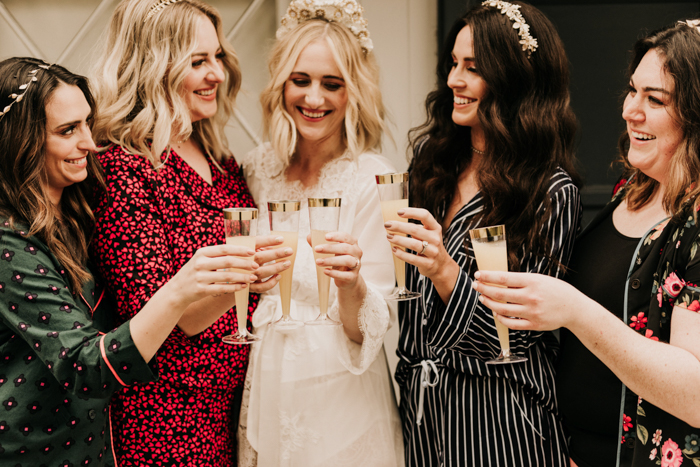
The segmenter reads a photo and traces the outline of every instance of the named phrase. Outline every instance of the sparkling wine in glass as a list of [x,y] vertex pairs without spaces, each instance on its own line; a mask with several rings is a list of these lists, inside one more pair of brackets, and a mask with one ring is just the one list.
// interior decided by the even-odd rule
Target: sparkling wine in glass
[[[399,209],[408,208],[408,173],[390,173],[386,174],[376,175],[376,181],[380,199],[383,218],[385,222],[392,221],[407,222],[407,219],[400,217],[397,212]],[[385,299],[399,301],[412,300],[421,297],[420,293],[410,291],[406,288],[405,281],[405,262],[392,254],[396,273],[397,289]],[[395,235],[405,236],[406,235],[398,232],[389,232]]]
[[[254,208],[228,208],[224,210],[224,223],[226,243],[239,246],[243,246],[255,250],[255,243],[257,231],[258,210]],[[235,292],[236,313],[237,321],[237,330],[235,334],[229,335],[222,338],[223,343],[238,345],[248,345],[261,339],[247,331],[247,318],[249,291],[249,285],[246,284],[245,288]],[[249,274],[248,271],[232,268],[231,271]],[[239,257],[242,259],[251,259],[248,257]]]
[[[310,223],[312,247],[315,260],[333,256],[332,254],[322,253],[316,253],[315,248],[320,245],[336,243],[325,239],[326,234],[337,231],[339,227],[339,223],[341,203],[341,198],[308,198],[308,206]],[[328,317],[327,313],[328,307],[330,284],[331,278],[324,273],[324,269],[329,268],[316,265],[317,278],[319,294],[320,314],[315,320],[306,322],[307,325],[330,325],[337,326],[343,324]]]
[[[469,231],[478,268],[482,270],[502,271],[507,272],[508,270],[507,249],[504,225],[496,225],[498,226],[485,227]],[[523,362],[529,360],[525,357],[519,356],[511,354],[508,328],[499,321],[494,312],[494,318],[497,332],[501,348],[501,352],[497,358],[485,362],[488,364],[505,364]]]
[[279,284],[282,309],[283,315],[279,320],[275,322],[275,329],[279,331],[288,331],[300,328],[305,324],[301,321],[292,319],[290,315],[291,295],[294,264],[296,257],[298,242],[298,234],[300,205],[300,201],[296,200],[276,200],[267,202],[268,207],[271,235],[280,236],[284,238],[284,242],[278,248],[290,248],[294,251],[291,257],[278,260],[283,261],[289,260],[291,263],[290,267],[280,273],[281,277]]

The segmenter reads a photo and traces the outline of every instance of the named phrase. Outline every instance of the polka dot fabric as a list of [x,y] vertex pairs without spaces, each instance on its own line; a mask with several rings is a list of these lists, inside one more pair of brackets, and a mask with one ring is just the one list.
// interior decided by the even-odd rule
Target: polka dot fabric
[[90,280],[76,297],[70,292],[64,270],[45,244],[36,238],[26,236],[27,229],[0,219],[0,405],[0,466],[114,466],[109,433],[109,398],[123,384],[152,381],[157,376],[143,360],[132,340],[128,322],[111,331],[110,317],[114,311],[104,308],[107,304]]
[[[115,146],[98,156],[105,170],[107,193],[96,208],[97,230],[90,250],[95,262],[117,304],[117,321],[122,322],[133,316],[193,255],[200,247],[224,243],[223,208],[239,206],[250,207],[255,206],[238,166],[232,158],[222,163],[224,174],[209,160],[213,181],[211,186],[174,152],[168,154],[163,167],[156,171],[145,158],[128,153]],[[142,465],[223,466],[235,465],[235,429],[239,408],[235,400],[242,387],[248,360],[249,347],[225,345],[220,339],[236,330],[235,310],[232,309],[205,331],[190,338],[176,327],[158,352],[157,365],[161,375],[158,382],[130,387],[118,392],[112,400],[115,451],[121,466],[138,466]],[[250,294],[249,316],[257,306],[258,295]]]

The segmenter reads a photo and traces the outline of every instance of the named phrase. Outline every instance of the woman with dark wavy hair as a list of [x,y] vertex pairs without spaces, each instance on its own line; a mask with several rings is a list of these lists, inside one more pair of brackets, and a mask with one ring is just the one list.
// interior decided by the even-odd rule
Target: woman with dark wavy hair
[[248,272],[254,270],[253,251],[230,245],[211,246],[198,250],[185,266],[127,321],[116,328],[110,323],[113,311],[101,288],[96,285],[89,268],[87,248],[95,222],[89,203],[95,183],[104,187],[90,130],[96,107],[86,79],[58,65],[50,65],[33,58],[13,58],[0,62],[0,356],[0,436],[1,465],[116,465],[112,451],[110,397],[122,387],[158,379],[154,356],[190,304],[214,294],[232,293],[253,280],[250,274],[226,273],[224,268],[236,267]]
[[568,283],[541,275],[480,271],[477,284],[485,304],[493,309],[502,323],[514,329],[539,331],[561,328],[561,353],[557,376],[558,397],[570,441],[571,467],[656,466],[700,465],[700,338],[700,226],[697,213],[700,209],[700,40],[699,19],[680,22],[651,33],[636,43],[629,69],[629,85],[622,112],[627,128],[620,141],[620,152],[626,172],[626,182],[579,236],[571,262]]
[[428,122],[412,131],[414,157],[410,165],[411,207],[398,213],[419,223],[386,223],[387,230],[409,234],[410,238],[389,234],[392,245],[415,251],[416,255],[394,248],[394,254],[408,263],[407,280],[410,289],[422,293],[421,299],[403,304],[400,314],[399,364],[396,377],[401,389],[401,405],[407,465],[536,465],[566,466],[566,444],[558,417],[554,388],[553,360],[558,347],[555,337],[549,332],[510,332],[511,352],[528,357],[527,363],[488,366],[485,362],[499,355],[500,346],[491,309],[481,304],[471,286],[477,267],[468,233],[469,229],[505,223],[510,270],[562,275],[579,225],[580,204],[573,153],[575,118],[569,105],[568,64],[562,42],[550,21],[538,10],[522,2],[485,1],[456,22],[447,39],[438,66],[438,88],[427,97]]

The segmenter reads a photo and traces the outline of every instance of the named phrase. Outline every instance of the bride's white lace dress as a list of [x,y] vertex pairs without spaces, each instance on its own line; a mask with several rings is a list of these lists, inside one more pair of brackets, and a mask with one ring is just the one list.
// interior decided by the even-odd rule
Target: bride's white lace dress
[[[393,288],[394,280],[392,256],[385,235],[374,175],[394,171],[387,158],[367,152],[354,161],[348,153],[324,165],[318,184],[306,190],[299,182],[287,183],[283,165],[267,143],[250,152],[241,161],[248,184],[260,210],[259,235],[269,232],[267,201],[278,199],[300,199],[301,203],[298,252],[294,268],[291,314],[293,318],[306,321],[315,319],[319,313],[318,289],[313,253],[305,238],[310,231],[306,199],[310,197],[331,197],[342,195],[340,230],[351,233],[355,237],[363,251],[361,273],[367,285],[367,294],[359,314],[359,325],[364,338],[362,346],[351,341],[338,326],[306,326],[300,330],[286,335],[274,331],[270,323],[282,316],[278,287],[263,295],[253,317],[254,332],[264,339],[253,346],[244,392],[238,436],[240,466],[404,466],[401,426],[383,346],[384,335],[396,318],[383,299]],[[339,321],[336,286],[331,283],[329,316]]]

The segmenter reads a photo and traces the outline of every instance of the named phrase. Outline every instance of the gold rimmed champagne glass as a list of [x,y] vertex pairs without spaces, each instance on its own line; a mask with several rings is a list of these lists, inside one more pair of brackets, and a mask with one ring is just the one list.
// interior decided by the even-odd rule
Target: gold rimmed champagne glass
[[278,248],[290,248],[294,251],[290,258],[285,258],[279,261],[284,261],[288,260],[292,263],[289,268],[281,272],[281,278],[279,283],[281,302],[283,315],[279,320],[275,322],[275,329],[282,331],[287,331],[299,328],[305,324],[301,321],[292,319],[290,313],[292,282],[294,265],[296,257],[298,242],[298,234],[300,205],[300,201],[296,200],[276,200],[267,202],[268,207],[271,235],[280,236],[284,238],[284,242]]
[[[341,198],[308,198],[308,207],[310,223],[312,247],[315,260],[334,256],[333,254],[323,253],[316,253],[315,248],[320,245],[336,243],[325,239],[326,234],[337,231],[339,227],[339,223],[341,202]],[[343,324],[329,318],[327,314],[331,278],[324,273],[324,269],[329,268],[316,265],[317,277],[319,294],[320,314],[315,320],[306,322],[307,325],[332,325],[337,326]]]
[[[258,211],[256,208],[228,208],[224,210],[224,223],[226,243],[249,248],[254,251],[256,242]],[[243,289],[235,292],[236,313],[237,321],[237,330],[235,334],[229,335],[222,338],[223,343],[238,345],[248,345],[261,339],[247,331],[247,319],[249,292],[249,285]],[[248,271],[232,268],[233,272],[248,273]],[[240,259],[250,259],[248,256]]]
[[[407,222],[407,219],[400,217],[397,212],[399,209],[408,208],[408,173],[390,173],[384,174],[376,175],[376,181],[380,199],[383,218],[385,222],[392,221]],[[405,285],[405,262],[392,254],[396,273],[397,289],[385,299],[399,301],[412,300],[421,297],[420,293],[409,291]],[[391,234],[405,236],[405,234],[397,232],[391,232]]]
[[[478,268],[482,270],[503,271],[507,273],[508,269],[507,248],[504,225],[496,225],[498,226],[485,227],[469,231]],[[509,329],[498,320],[494,314],[494,319],[501,348],[501,352],[497,358],[485,362],[488,364],[505,364],[523,362],[529,360],[525,357],[513,355],[510,350]]]

